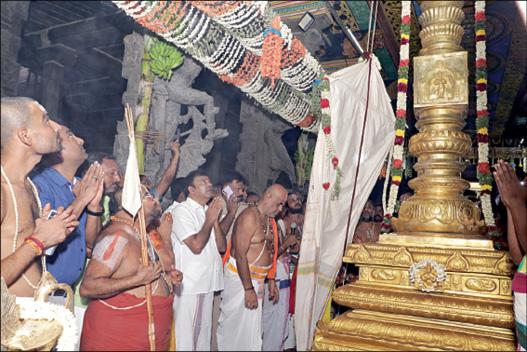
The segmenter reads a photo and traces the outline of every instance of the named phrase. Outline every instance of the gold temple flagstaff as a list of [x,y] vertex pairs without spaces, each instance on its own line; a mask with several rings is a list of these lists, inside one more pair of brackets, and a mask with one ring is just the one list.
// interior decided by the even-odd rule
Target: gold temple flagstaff
[[462,131],[468,105],[468,71],[467,54],[460,45],[463,34],[463,1],[422,1],[423,12],[419,19],[422,29],[419,35],[423,48],[414,60],[414,110],[418,119],[417,126],[419,133],[410,139],[409,152],[419,159],[415,166],[418,176],[409,183],[416,194],[401,206],[398,219],[392,219],[397,234],[382,235],[378,243],[348,245],[344,259],[344,263],[354,263],[360,269],[358,282],[335,289],[332,296],[333,301],[353,309],[328,322],[319,321],[313,348],[317,350],[515,350],[511,287],[512,264],[508,253],[494,250],[492,242],[482,236],[483,225],[478,207],[462,195],[470,184],[459,176],[466,165],[460,159],[471,150],[471,138]]

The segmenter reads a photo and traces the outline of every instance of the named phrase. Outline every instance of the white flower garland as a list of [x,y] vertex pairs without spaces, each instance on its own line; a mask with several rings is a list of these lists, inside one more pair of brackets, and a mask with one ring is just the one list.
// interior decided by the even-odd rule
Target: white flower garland
[[476,120],[476,124],[478,147],[478,163],[477,167],[478,173],[478,177],[482,191],[480,196],[482,212],[489,235],[494,236],[498,235],[492,209],[490,193],[492,189],[492,175],[490,169],[488,157],[489,153],[488,136],[488,112],[486,54],[486,32],[484,27],[485,19],[485,1],[476,1],[475,4],[474,20],[476,48],[476,109],[477,113]]
[[[145,27],[157,32],[166,39],[184,50],[216,74],[228,77],[239,72],[235,72],[247,51],[261,57],[266,30],[271,30],[271,23],[278,18],[266,2],[239,2],[231,9],[232,4],[219,5],[215,8],[208,8],[198,2],[181,4],[162,4],[158,1],[149,2],[129,1],[115,1],[113,2]],[[302,127],[313,130],[317,124],[319,116],[315,112],[311,112],[311,97],[304,93],[310,90],[321,69],[317,60],[306,50],[301,62],[289,63],[280,74],[279,78],[284,84],[275,88],[276,83],[263,78],[260,72],[247,83],[237,77],[231,76],[236,85],[240,84],[239,88],[271,111],[280,115],[293,124],[305,121],[308,116],[314,115],[313,123]],[[279,20],[279,33],[284,42],[284,46],[290,48],[293,40],[292,30]],[[170,24],[167,19],[161,11],[170,11]],[[164,33],[156,28],[163,28]],[[174,22],[173,17],[179,19]]]
[[[428,292],[432,292],[437,290],[438,286],[442,285],[443,281],[444,283],[447,277],[445,267],[441,264],[440,264],[433,260],[425,259],[421,261],[412,265],[409,270],[409,278],[411,283],[417,286],[421,291]],[[431,266],[436,272],[436,277],[433,286],[425,286],[419,273],[422,269],[427,267],[427,266]]]
[[[399,74],[397,100],[396,104],[397,116],[396,122],[406,119],[407,101],[407,94],[406,89],[400,89],[399,86],[403,85],[407,86],[408,82],[410,34],[409,28],[411,15],[411,1],[402,1],[401,16],[401,34]],[[404,127],[396,128],[396,137],[391,154],[394,156],[388,160],[390,173],[387,172],[386,178],[391,177],[392,181],[390,187],[388,202],[387,202],[384,221],[388,222],[395,210],[395,206],[397,202],[398,193],[402,175],[396,175],[392,172],[403,171],[402,165],[404,160]],[[408,30],[403,30],[402,26],[405,21],[407,22]],[[393,167],[396,160],[402,164],[398,167]],[[398,141],[398,137],[403,137],[402,142]],[[403,75],[401,69],[407,67]],[[404,116],[399,116],[399,114],[404,114]]]
[[47,302],[25,301],[20,304],[20,319],[31,319],[35,320],[42,319],[50,321],[56,320],[62,326],[63,330],[56,347],[58,351],[72,351],[76,349],[79,339],[79,334],[74,315],[65,307]]

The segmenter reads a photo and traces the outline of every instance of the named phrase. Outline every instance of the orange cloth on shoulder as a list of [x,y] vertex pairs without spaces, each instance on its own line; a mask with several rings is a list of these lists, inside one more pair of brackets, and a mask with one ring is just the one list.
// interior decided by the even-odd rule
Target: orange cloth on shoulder
[[[271,228],[273,232],[273,237],[274,253],[271,268],[268,273],[267,278],[274,279],[276,274],[277,265],[278,243],[278,227],[276,222],[274,218],[271,218]],[[230,256],[230,252],[232,245],[232,238],[227,244],[227,248],[222,260],[223,266],[229,260]]]

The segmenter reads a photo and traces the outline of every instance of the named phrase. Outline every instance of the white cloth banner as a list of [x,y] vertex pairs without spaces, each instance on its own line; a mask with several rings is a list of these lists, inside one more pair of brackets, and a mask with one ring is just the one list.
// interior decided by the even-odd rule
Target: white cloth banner
[[[310,185],[299,262],[295,313],[297,346],[297,350],[301,351],[311,349],[316,323],[322,316],[326,299],[342,263],[342,256],[357,164],[362,130],[367,100],[369,62],[365,61],[337,72],[330,76],[331,135],[342,170],[341,191],[338,199],[331,200],[331,189],[324,191],[322,184],[328,181],[327,175],[331,176],[329,180],[334,181],[334,171],[330,162],[323,132],[319,131],[310,181]],[[354,231],[363,208],[375,184],[384,161],[393,143],[395,135],[394,125],[395,117],[382,78],[376,66],[371,64],[371,82],[366,123],[359,172],[357,179],[355,198],[351,215],[348,243],[352,241]]]
[[134,217],[142,206],[141,196],[139,189],[140,182],[138,170],[138,164],[135,144],[132,138],[130,138],[129,145],[129,153],[127,161],[124,182],[122,196],[122,207]]

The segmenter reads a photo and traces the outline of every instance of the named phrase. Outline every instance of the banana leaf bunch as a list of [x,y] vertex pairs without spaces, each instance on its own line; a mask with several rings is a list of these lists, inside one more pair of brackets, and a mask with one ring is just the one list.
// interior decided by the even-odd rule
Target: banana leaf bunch
[[296,167],[297,185],[301,188],[308,182],[310,177],[314,154],[314,147],[309,141],[309,137],[308,133],[302,133],[299,138],[298,145],[295,158],[296,162]]
[[147,53],[148,57],[147,63],[151,72],[155,75],[165,80],[170,80],[174,70],[182,64],[184,60],[184,55],[174,46],[165,42],[155,38],[151,38],[150,46]]

